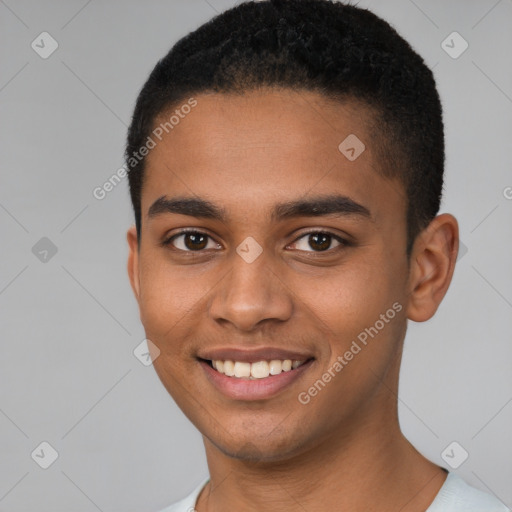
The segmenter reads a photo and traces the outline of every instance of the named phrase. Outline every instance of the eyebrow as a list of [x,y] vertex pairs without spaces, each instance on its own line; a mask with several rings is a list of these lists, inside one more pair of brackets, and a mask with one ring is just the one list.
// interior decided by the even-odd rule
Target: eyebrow
[[[305,216],[315,217],[328,215],[341,217],[356,216],[373,220],[372,214],[368,208],[343,195],[323,195],[306,200],[302,199],[276,204],[271,213],[271,220],[276,221]],[[201,218],[218,220],[224,223],[228,221],[227,211],[211,202],[202,198],[180,197],[170,198],[163,196],[155,201],[148,210],[148,219],[167,213],[171,213]]]

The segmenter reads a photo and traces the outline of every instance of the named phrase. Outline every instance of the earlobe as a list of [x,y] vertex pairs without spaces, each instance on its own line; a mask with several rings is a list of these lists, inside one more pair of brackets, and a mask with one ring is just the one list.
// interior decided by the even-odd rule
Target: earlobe
[[139,303],[140,291],[139,264],[139,259],[138,240],[136,226],[131,226],[127,233],[127,239],[129,247],[129,253],[127,265],[127,269],[132,289],[137,300]]
[[443,214],[436,217],[418,236],[412,249],[409,282],[409,297],[407,315],[409,319],[419,322],[428,320],[433,316],[446,293],[452,278],[458,251],[458,224],[455,218],[449,214]]

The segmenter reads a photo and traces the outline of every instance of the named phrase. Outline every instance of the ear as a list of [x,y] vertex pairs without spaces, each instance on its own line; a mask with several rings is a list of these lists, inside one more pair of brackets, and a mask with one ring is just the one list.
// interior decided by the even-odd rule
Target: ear
[[129,277],[132,289],[137,300],[139,303],[140,293],[139,264],[139,247],[136,227],[132,226],[127,232],[127,239],[129,247],[129,253],[127,267]]
[[450,284],[453,274],[457,257],[459,244],[457,220],[451,214],[443,214],[436,217],[418,236],[412,248],[409,278],[409,298],[407,312],[407,317],[412,320],[418,322],[426,321],[433,316],[446,293]]

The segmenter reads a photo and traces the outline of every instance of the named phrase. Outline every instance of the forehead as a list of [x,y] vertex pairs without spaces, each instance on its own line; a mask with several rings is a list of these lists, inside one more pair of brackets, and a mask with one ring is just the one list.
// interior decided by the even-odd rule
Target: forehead
[[[196,150],[187,157],[194,159],[221,157],[231,157],[251,150],[260,157],[283,155],[283,157],[298,159],[313,158],[321,163],[333,155],[340,156],[338,146],[347,135],[357,134],[369,143],[365,121],[372,115],[363,104],[352,101],[340,102],[331,100],[314,92],[285,89],[262,89],[241,94],[202,94],[196,97],[197,106],[163,137],[167,139],[175,139],[173,146]],[[180,105],[158,117],[156,124],[165,123],[175,109],[180,110]]]
[[[231,206],[254,210],[254,207],[269,208],[278,200],[283,201],[312,193],[318,194],[335,192],[349,196],[361,203],[372,201],[387,187],[399,191],[398,183],[391,184],[381,176],[373,139],[368,128],[371,112],[362,105],[351,101],[341,103],[312,92],[286,90],[249,91],[242,95],[213,93],[194,96],[198,104],[165,132],[146,158],[146,173],[142,204],[143,215],[155,200],[164,195],[195,196],[204,197],[223,205],[228,212]],[[157,119],[155,126],[162,126],[180,106],[175,104],[170,112],[166,112]]]

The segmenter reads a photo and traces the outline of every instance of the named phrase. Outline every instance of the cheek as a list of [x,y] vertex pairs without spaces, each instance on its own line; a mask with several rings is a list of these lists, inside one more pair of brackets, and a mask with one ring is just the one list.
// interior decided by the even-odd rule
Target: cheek
[[307,299],[307,305],[314,308],[319,327],[328,326],[329,330],[326,334],[324,359],[320,363],[318,372],[304,384],[303,392],[311,399],[311,407],[320,414],[322,410],[331,409],[334,402],[338,406],[331,419],[333,424],[351,415],[360,404],[371,397],[395,360],[405,331],[405,313],[399,280],[393,278],[393,274],[374,264],[367,266],[362,259],[359,264],[324,279],[315,281],[314,292]]
[[[317,276],[311,286],[301,289],[311,291],[303,294],[302,299],[310,310],[314,311],[317,325],[324,331],[327,338],[324,371],[329,370],[341,356],[344,376],[340,381],[346,378],[359,386],[373,373],[383,374],[392,357],[402,336],[405,323],[404,288],[404,277],[398,271],[397,261],[378,258],[374,255],[366,257],[362,256],[348,266],[321,278]],[[346,366],[359,370],[347,372]],[[379,252],[376,246],[374,252]]]
[[208,320],[207,308],[212,296],[218,288],[222,275],[217,271],[197,265],[185,265],[181,267],[169,263],[165,256],[153,253],[143,261],[150,262],[141,268],[140,316],[147,338],[157,345],[161,353],[154,365],[158,372],[158,366],[169,369],[170,373],[189,371],[192,362],[190,358],[191,348],[197,344],[198,334],[209,334],[205,324]]
[[304,284],[301,300],[315,313],[318,318],[330,328],[333,334],[356,334],[362,329],[375,323],[392,305],[396,301],[400,301],[403,291],[400,279],[389,269],[385,269],[384,265],[373,262],[366,262],[362,259],[357,265],[330,271],[323,276],[316,276],[310,285]]
[[172,268],[168,263],[157,257],[145,260],[152,262],[143,266],[141,272],[141,281],[140,302],[141,320],[148,336],[151,334],[157,340],[163,341],[163,337],[170,335],[181,324],[186,325],[188,318],[194,314],[194,309],[200,306],[202,298],[207,291],[201,281],[196,278],[192,278],[184,272],[176,267]]

